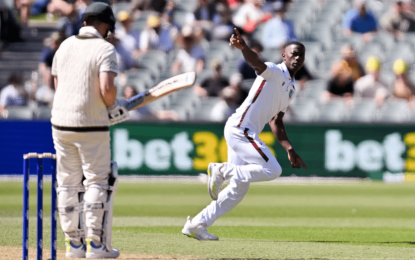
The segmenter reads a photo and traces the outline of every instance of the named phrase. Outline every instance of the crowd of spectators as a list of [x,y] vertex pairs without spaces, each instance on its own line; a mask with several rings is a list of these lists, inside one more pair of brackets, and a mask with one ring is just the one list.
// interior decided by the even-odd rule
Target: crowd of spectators
[[[409,106],[413,106],[412,102],[415,96],[415,85],[411,80],[409,76],[410,70],[409,66],[405,60],[400,58],[393,61],[394,80],[391,84],[383,80],[381,76],[382,68],[382,60],[378,57],[372,56],[367,59],[365,66],[358,61],[358,54],[351,45],[347,44],[341,48],[341,60],[335,63],[331,69],[331,76],[328,82],[327,89],[322,95],[323,102],[333,98],[344,98],[349,105],[353,106],[353,99],[358,98],[362,98],[373,99],[379,107],[385,100],[397,98],[409,101]],[[396,42],[404,39],[407,33],[415,33],[415,22],[414,1],[406,0],[394,0],[390,2],[391,9],[381,17],[376,17],[370,9],[369,11],[365,0],[353,0],[353,8],[346,13],[343,19],[343,33],[345,37],[350,37],[353,35],[360,35],[363,43],[370,43],[380,29],[390,33],[394,38]]]
[[[241,56],[238,62],[237,73],[224,75],[224,70],[228,65],[222,60],[209,60],[209,43],[213,41],[228,41],[235,27],[239,29],[249,45],[264,61],[281,62],[281,46],[290,41],[303,40],[298,38],[295,25],[296,21],[286,18],[293,0],[198,0],[198,4],[194,4],[193,13],[182,12],[178,15],[178,3],[185,0],[132,0],[128,2],[109,3],[123,8],[114,9],[117,21],[115,34],[109,36],[107,40],[115,46],[119,62],[120,77],[142,70],[140,59],[150,51],[155,50],[161,51],[169,55],[174,53],[168,72],[172,75],[190,71],[206,76],[194,86],[193,91],[200,99],[218,97],[221,101],[212,109],[211,120],[223,121],[243,102],[248,90],[242,82],[256,78],[255,72]],[[39,74],[35,86],[22,83],[22,79],[13,74],[10,78],[10,84],[0,92],[0,109],[13,105],[25,105],[29,101],[34,101],[41,105],[50,106],[53,99],[53,81],[51,80],[50,69],[54,54],[64,39],[77,34],[82,25],[81,17],[85,9],[93,0],[37,0],[33,2],[22,0],[16,0],[15,8],[19,9],[21,26],[26,26],[30,15],[45,13],[56,14],[59,18],[58,31],[45,40],[45,47],[42,52],[38,70]],[[341,59],[331,67],[331,75],[327,82],[327,88],[320,99],[325,102],[331,99],[342,98],[352,105],[354,98],[371,98],[380,106],[388,98],[399,98],[413,101],[415,96],[415,87],[408,76],[410,69],[405,60],[396,60],[393,65],[395,79],[393,83],[384,82],[381,76],[382,61],[380,57],[369,57],[365,65],[358,61],[358,54],[352,45],[346,43],[341,50]],[[366,0],[352,0],[352,8],[344,14],[342,25],[342,37],[360,37],[364,45],[370,43],[379,31],[387,31],[397,41],[404,39],[407,33],[415,32],[415,1],[407,0],[390,0],[391,9],[379,18],[368,6]],[[178,115],[168,110],[157,113],[146,107],[132,112],[132,118],[138,119],[149,118],[178,120]],[[306,82],[320,77],[313,68],[308,68],[307,63],[296,76],[301,91],[307,86]],[[133,85],[125,85],[122,94],[126,98],[137,93],[137,87]],[[309,0],[322,6],[325,1]],[[184,1],[190,5],[193,1]]]

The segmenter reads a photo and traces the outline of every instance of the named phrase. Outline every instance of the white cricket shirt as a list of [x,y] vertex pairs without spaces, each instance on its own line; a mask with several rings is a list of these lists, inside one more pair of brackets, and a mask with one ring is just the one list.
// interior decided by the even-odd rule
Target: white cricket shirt
[[58,77],[58,84],[53,103],[51,121],[53,125],[67,127],[83,127],[106,126],[110,125],[107,109],[101,97],[99,78],[99,73],[104,72],[112,72],[117,73],[118,66],[115,48],[101,36],[97,30],[92,27],[84,27],[80,29],[78,36],[73,36],[64,41],[60,46],[54,57],[52,68],[52,75]]
[[258,75],[252,86],[248,96],[243,103],[228,120],[229,123],[242,128],[246,128],[257,133],[261,132],[266,124],[275,116],[280,112],[285,112],[291,101],[294,97],[296,91],[294,86],[295,80],[290,75],[285,63],[281,63],[277,65],[271,62],[266,62],[267,69],[260,75]]

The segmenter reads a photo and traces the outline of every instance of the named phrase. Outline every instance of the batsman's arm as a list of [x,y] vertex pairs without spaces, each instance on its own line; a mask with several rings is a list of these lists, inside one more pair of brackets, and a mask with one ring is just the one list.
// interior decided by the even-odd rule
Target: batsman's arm
[[272,131],[276,138],[284,149],[287,151],[289,160],[290,160],[293,169],[294,168],[300,168],[301,165],[306,170],[307,170],[306,166],[302,159],[301,158],[294,150],[288,138],[283,121],[284,114],[285,113],[281,112],[274,116],[269,123],[270,126]]
[[117,92],[116,88],[114,84],[114,79],[116,75],[115,73],[111,72],[102,72],[99,74],[100,90],[101,96],[104,103],[107,107],[111,107],[115,103]]
[[230,39],[230,46],[234,46],[240,50],[241,50],[244,57],[244,58],[247,62],[256,72],[259,75],[266,70],[267,67],[265,63],[259,58],[258,54],[253,51],[249,48],[240,34],[238,30],[239,29],[234,28],[236,34],[236,38],[234,34],[233,34]]

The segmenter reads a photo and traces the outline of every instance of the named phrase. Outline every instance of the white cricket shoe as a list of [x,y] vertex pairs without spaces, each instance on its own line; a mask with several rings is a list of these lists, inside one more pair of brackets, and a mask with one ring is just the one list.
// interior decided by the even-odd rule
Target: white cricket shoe
[[82,243],[77,244],[72,242],[69,238],[65,238],[66,251],[65,256],[69,258],[85,258],[86,252],[85,245]]
[[196,239],[199,240],[220,240],[217,236],[209,234],[207,230],[205,225],[203,224],[197,223],[199,224],[193,224],[190,219],[190,216],[188,216],[187,221],[184,226],[182,230],[183,234]]
[[87,245],[86,259],[103,259],[110,258],[114,259],[118,257],[120,254],[118,250],[113,248],[111,252],[107,250],[107,249],[104,244],[96,245],[94,244],[93,239],[86,239]]
[[217,201],[218,197],[218,196],[221,191],[223,183],[224,183],[225,179],[221,170],[225,164],[221,163],[209,163],[207,171],[208,175],[208,190],[212,199]]

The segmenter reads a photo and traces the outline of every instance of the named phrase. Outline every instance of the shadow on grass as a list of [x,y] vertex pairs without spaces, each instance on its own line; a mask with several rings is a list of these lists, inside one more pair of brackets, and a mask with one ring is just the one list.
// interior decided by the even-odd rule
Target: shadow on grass
[[290,242],[305,243],[309,243],[307,242],[314,243],[354,243],[373,244],[404,244],[415,245],[415,242],[407,241],[396,241],[390,242],[392,241],[376,242],[372,242],[364,241],[366,242],[348,241],[325,241],[313,240],[310,240],[306,241],[273,241],[276,242]]

